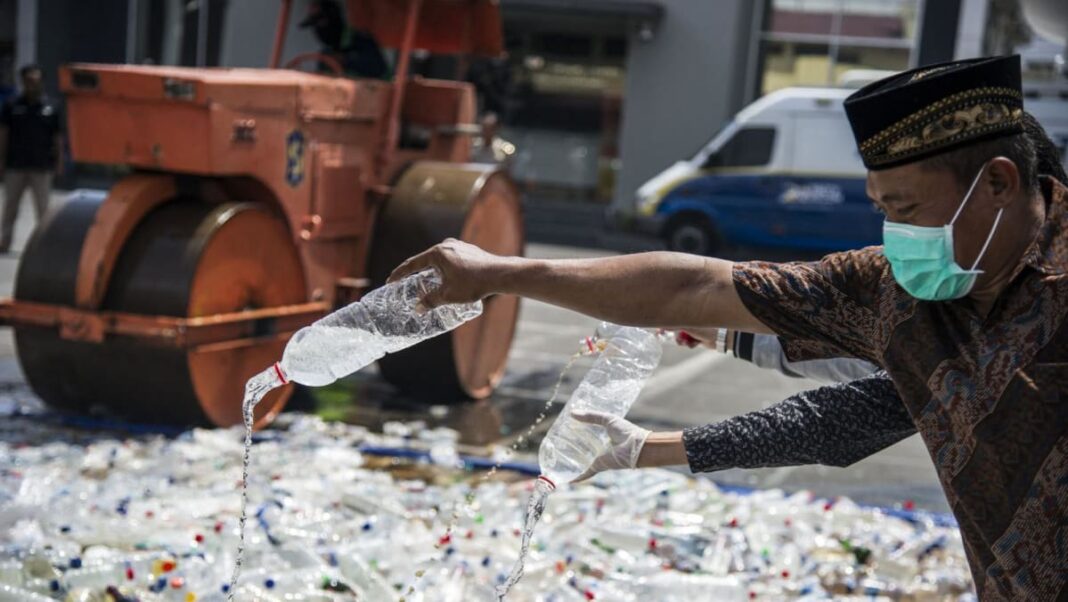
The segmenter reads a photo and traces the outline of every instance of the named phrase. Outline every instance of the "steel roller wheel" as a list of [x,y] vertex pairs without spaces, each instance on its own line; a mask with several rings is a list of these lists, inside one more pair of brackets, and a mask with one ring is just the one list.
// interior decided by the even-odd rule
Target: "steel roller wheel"
[[[400,262],[450,237],[470,242],[490,252],[505,255],[521,255],[525,245],[519,193],[505,172],[484,165],[419,162],[407,169],[394,185],[393,194],[380,213],[370,257],[369,273],[374,286],[381,285]],[[381,358],[379,365],[383,378],[402,390],[434,403],[448,403],[471,398],[480,399],[490,395],[503,374],[518,315],[519,299],[511,296],[496,296],[485,301],[483,315],[451,332],[427,341],[410,349]]]
[[[207,205],[194,199],[177,199],[154,210],[139,225],[122,250],[101,309],[139,314],[192,317],[303,302],[305,298],[303,271],[283,218],[250,204]],[[277,338],[229,342],[191,350],[114,336],[101,344],[61,339],[55,329],[20,326],[14,330],[19,358],[32,388],[52,406],[84,412],[97,405],[130,419],[150,423],[231,425],[241,423],[241,402],[245,380],[280,358],[285,341]],[[74,198],[43,224],[24,253],[15,288],[16,299],[72,305],[80,250],[100,200]],[[271,393],[257,408],[256,425],[268,423],[293,393],[289,386]]]

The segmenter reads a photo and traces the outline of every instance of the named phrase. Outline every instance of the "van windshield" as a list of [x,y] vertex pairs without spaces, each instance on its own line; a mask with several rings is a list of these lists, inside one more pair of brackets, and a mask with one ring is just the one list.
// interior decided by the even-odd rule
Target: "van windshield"
[[708,155],[713,151],[710,150],[722,145],[719,140],[728,134],[728,130],[731,130],[735,123],[734,119],[727,119],[709,140],[704,142],[700,148],[694,153],[686,156],[692,157],[691,162],[698,164],[702,164],[706,160]]
[[729,140],[708,156],[701,166],[704,169],[720,167],[756,167],[768,165],[771,161],[776,132],[776,128],[768,126],[755,126],[740,128]]

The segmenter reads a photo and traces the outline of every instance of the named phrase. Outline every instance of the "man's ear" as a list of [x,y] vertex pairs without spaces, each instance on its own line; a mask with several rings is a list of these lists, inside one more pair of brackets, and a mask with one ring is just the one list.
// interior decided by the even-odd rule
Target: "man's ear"
[[988,190],[994,209],[1002,209],[1006,207],[1018,198],[1021,187],[1021,179],[1019,169],[1013,161],[1001,155],[991,160],[988,164],[982,182]]

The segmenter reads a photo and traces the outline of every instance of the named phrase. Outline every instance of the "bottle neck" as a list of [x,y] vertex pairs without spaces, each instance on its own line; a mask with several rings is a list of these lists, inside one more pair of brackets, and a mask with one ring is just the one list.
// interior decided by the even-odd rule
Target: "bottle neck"
[[285,372],[282,368],[280,362],[275,362],[273,366],[276,375],[280,381],[282,385],[288,384],[290,382]]

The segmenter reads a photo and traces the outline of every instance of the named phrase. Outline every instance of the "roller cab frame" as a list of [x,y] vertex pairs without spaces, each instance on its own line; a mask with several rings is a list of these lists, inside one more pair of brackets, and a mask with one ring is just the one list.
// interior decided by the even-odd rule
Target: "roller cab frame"
[[[293,332],[381,283],[400,260],[450,236],[467,240],[495,253],[522,254],[524,242],[519,195],[509,176],[494,166],[468,163],[476,107],[474,88],[465,82],[408,77],[411,50],[491,56],[502,52],[498,3],[487,0],[351,0],[348,7],[350,25],[372,33],[382,45],[398,49],[393,81],[335,77],[279,68],[292,1],[282,0],[270,69],[211,69],[130,65],[72,64],[60,69],[60,87],[66,96],[71,150],[76,162],[128,166],[129,172],[104,195],[78,193],[44,219],[22,255],[13,298],[0,301],[0,322],[15,328],[17,352],[30,384],[50,405],[82,412],[98,404],[137,420],[226,425],[239,423],[243,382],[278,358]],[[498,296],[487,301],[483,316],[455,331],[383,361],[380,372],[395,385],[438,402],[489,395],[499,380],[515,329],[518,299]],[[293,392],[287,386],[257,406],[257,425],[269,422]],[[400,144],[402,131],[419,132],[419,144]],[[329,64],[333,57],[297,56]]]

